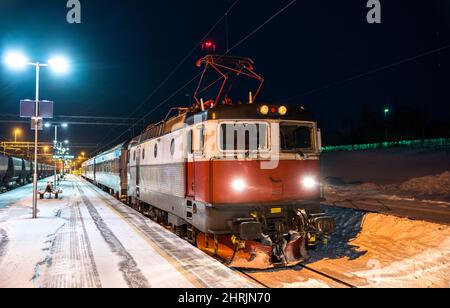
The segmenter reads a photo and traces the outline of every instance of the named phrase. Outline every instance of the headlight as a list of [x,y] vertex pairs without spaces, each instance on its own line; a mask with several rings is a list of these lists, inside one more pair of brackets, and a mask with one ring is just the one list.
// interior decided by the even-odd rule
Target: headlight
[[305,177],[302,182],[304,187],[304,188],[309,189],[315,189],[313,188],[317,187],[318,183],[314,177]]
[[260,107],[259,112],[263,115],[268,115],[269,111],[269,107],[266,105],[264,105]]
[[286,115],[288,110],[287,111],[287,107],[283,106],[280,106],[278,110],[278,113],[283,116]]
[[232,186],[233,189],[238,192],[243,192],[246,188],[246,184],[244,180],[240,179],[237,179],[233,181]]

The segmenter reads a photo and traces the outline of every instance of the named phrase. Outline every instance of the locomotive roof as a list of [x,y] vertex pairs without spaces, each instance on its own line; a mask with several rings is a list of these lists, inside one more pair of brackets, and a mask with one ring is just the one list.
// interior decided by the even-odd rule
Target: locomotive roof
[[[278,113],[278,107],[283,105],[259,104],[237,104],[235,105],[223,105],[210,109],[205,110],[204,112],[198,111],[190,111],[180,114],[165,121],[150,126],[145,132],[129,141],[129,145],[134,144],[138,144],[144,141],[165,135],[173,131],[176,127],[181,128],[184,124],[189,125],[210,120],[280,120],[309,121],[314,122],[315,120],[314,114],[299,107],[289,107],[287,113],[283,116]],[[270,109],[274,107],[276,108],[277,112],[272,114],[264,115],[259,112],[260,108],[265,105]]]
[[265,105],[271,108],[275,107],[277,110],[282,104],[262,104],[245,104],[223,105],[203,111],[190,111],[182,113],[177,116],[153,125],[149,127],[146,131],[132,139],[118,145],[84,162],[83,165],[89,165],[94,163],[97,158],[121,148],[130,146],[134,144],[138,144],[150,139],[156,138],[172,132],[173,127],[180,125],[180,129],[184,124],[189,125],[200,122],[211,120],[275,120],[302,121],[315,122],[316,118],[312,112],[306,110],[301,107],[287,107],[287,113],[283,116],[277,113],[264,115],[259,112],[260,108]]
[[252,120],[266,120],[268,119],[279,120],[314,121],[315,121],[315,117],[312,112],[307,111],[300,107],[287,107],[288,111],[286,115],[282,116],[277,113],[273,114],[264,115],[259,112],[261,106],[275,107],[277,108],[283,105],[277,104],[240,104],[235,105],[222,105],[215,108],[209,109],[203,112],[191,113],[187,115],[185,123],[190,125],[194,123],[194,118],[195,118],[201,115],[203,121],[210,120],[243,120],[247,119]]

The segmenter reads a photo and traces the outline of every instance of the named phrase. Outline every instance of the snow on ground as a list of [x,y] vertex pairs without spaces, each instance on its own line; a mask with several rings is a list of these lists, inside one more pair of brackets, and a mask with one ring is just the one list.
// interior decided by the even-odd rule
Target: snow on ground
[[61,200],[39,200],[39,219],[31,219],[31,185],[0,195],[3,206],[0,210],[0,287],[80,287],[84,288],[113,287],[170,287],[174,288],[211,287],[255,287],[255,284],[200,251],[183,240],[107,195],[86,182],[72,176],[61,184],[64,192]]
[[[450,227],[442,225],[373,213],[365,214],[349,209],[328,208],[327,212],[336,217],[339,225],[337,231],[330,240],[330,247],[325,248],[321,247],[313,260],[313,267],[318,268],[325,266],[348,276],[345,281],[354,281],[355,285],[371,287],[450,287]],[[330,250],[343,252],[330,258],[326,256]]]
[[[450,152],[421,149],[390,149],[369,151],[325,153],[323,157],[321,174],[324,184],[325,204],[324,211],[336,219],[337,227],[330,239],[328,246],[321,246],[311,252],[310,267],[357,286],[368,287],[450,287]],[[264,279],[274,282],[274,286],[316,287],[322,284],[336,286],[322,277],[314,276],[302,269],[297,268],[292,270],[276,271],[263,275]],[[372,212],[387,213],[391,215],[377,214]],[[305,275],[300,279],[302,271]]]
[[[307,265],[311,268],[324,273],[358,287],[437,287],[450,288],[450,227],[442,225],[373,213],[365,213],[351,209],[346,209],[324,206],[323,208],[326,213],[335,217],[337,225],[336,230],[332,235],[327,246],[321,245],[310,252],[311,259]],[[313,273],[300,267],[289,269],[281,269],[255,273],[251,275],[272,287],[300,287],[305,288],[328,287],[346,287],[336,282]]]
[[324,192],[327,204],[357,208],[428,221],[450,224],[450,151],[441,150],[436,152],[425,149],[390,149],[368,151],[328,153],[324,156],[321,173],[324,185]]

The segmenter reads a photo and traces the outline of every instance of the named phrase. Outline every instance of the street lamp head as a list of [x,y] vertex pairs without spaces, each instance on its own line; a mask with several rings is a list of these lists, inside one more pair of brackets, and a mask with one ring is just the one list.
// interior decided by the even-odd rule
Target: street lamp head
[[59,74],[63,74],[67,72],[69,69],[69,63],[67,59],[63,57],[57,57],[50,59],[48,62],[49,67],[55,72]]
[[20,69],[24,68],[27,64],[28,63],[28,59],[21,53],[17,52],[9,52],[5,55],[4,60],[5,64],[14,69]]
[[70,142],[67,140],[65,140],[64,143],[67,144]]
[[68,124],[66,123],[64,123],[60,125],[64,128],[67,128],[68,126]]
[[47,128],[51,127],[51,124],[50,123],[46,123],[43,125]]

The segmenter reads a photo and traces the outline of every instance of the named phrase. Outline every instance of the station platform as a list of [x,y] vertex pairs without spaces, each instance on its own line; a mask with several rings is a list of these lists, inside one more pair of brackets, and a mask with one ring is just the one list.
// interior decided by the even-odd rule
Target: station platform
[[[0,287],[59,288],[100,288],[104,287],[123,288],[244,288],[259,287],[255,283],[202,252],[174,234],[118,201],[91,184],[78,177],[71,175],[60,185],[65,194],[59,200],[51,199],[38,200],[38,219],[31,219],[31,207],[32,185],[28,185],[0,195]],[[39,187],[47,184],[44,180],[39,183]]]

